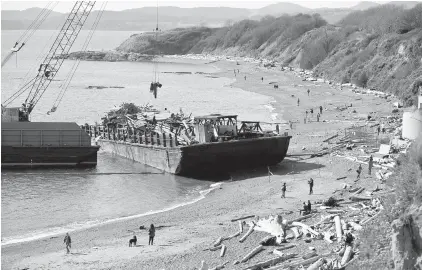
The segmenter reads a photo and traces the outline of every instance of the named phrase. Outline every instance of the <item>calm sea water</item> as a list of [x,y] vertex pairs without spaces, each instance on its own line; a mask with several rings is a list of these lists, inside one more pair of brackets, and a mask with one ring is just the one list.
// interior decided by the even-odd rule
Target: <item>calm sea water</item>
[[[98,158],[98,167],[88,170],[43,170],[14,172],[2,171],[1,178],[2,209],[1,222],[2,226],[1,239],[2,245],[30,240],[97,225],[106,222],[168,210],[178,206],[200,200],[210,186],[210,182],[201,181],[165,174],[146,166],[100,152]],[[60,71],[32,113],[32,121],[72,121],[80,124],[97,122],[109,109],[124,102],[133,102],[137,104],[151,104],[160,109],[166,108],[171,111],[178,111],[181,107],[185,111],[197,115],[212,113],[223,113],[238,114],[240,119],[271,121],[272,114],[271,107],[272,98],[225,86],[232,82],[232,78],[211,78],[196,72],[211,73],[218,71],[216,67],[203,61],[187,60],[181,63],[178,59],[177,63],[167,62],[159,65],[161,87],[155,100],[149,91],[149,84],[153,77],[152,63],[117,62],[81,62],[72,82],[56,112],[50,115],[46,114],[51,108],[63,81],[74,61],[65,61]],[[35,76],[39,64],[58,32],[52,31],[38,31],[18,55],[17,60],[13,57],[1,70],[1,93],[2,101],[11,96],[26,80]],[[119,32],[97,31],[90,44],[88,50],[107,50],[115,48],[134,32]],[[1,31],[2,58],[6,55],[23,31]],[[88,32],[83,30],[71,51],[80,50]],[[19,106],[27,96],[26,92],[9,106]],[[87,89],[88,86],[117,86],[125,88]],[[197,74],[185,75],[164,72],[192,72]]]

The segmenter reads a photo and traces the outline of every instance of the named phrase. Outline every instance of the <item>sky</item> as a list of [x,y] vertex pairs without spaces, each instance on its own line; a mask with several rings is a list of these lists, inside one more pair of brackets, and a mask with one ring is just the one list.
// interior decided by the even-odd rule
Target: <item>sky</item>
[[[236,0],[216,1],[202,0],[190,1],[168,0],[166,1],[108,1],[106,8],[106,10],[111,10],[118,11],[128,9],[145,7],[146,6],[157,6],[176,6],[184,8],[201,7],[216,7],[221,6],[228,7],[247,8],[254,9],[263,7],[278,2],[289,2],[298,4],[310,8],[317,8],[326,7],[335,8],[350,7],[359,3],[361,1],[337,0],[328,1],[308,0],[290,0],[275,1],[261,0]],[[24,10],[33,7],[38,7],[43,8],[47,5],[48,1],[18,1],[1,1],[1,10]],[[72,7],[75,1],[59,1],[59,4],[54,9],[54,11],[63,12],[68,12]],[[102,1],[98,1],[94,9],[99,9]],[[373,1],[376,2],[382,3],[379,1]]]

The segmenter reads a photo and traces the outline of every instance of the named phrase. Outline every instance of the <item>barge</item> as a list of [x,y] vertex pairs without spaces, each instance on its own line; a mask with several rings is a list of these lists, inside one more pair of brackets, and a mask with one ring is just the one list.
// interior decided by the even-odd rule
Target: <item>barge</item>
[[[263,132],[259,122],[251,121],[240,121],[240,127],[237,126],[237,115],[222,115],[216,114],[194,118],[194,127],[192,131],[188,126],[181,124],[177,125],[172,131],[166,130],[160,132],[158,127],[154,132],[143,132],[128,126],[115,127],[107,126],[87,126],[83,127],[91,136],[96,138],[97,143],[101,146],[102,150],[173,174],[197,178],[214,175],[219,175],[241,169],[275,165],[282,161],[286,155],[291,137],[286,133],[282,135],[272,132]],[[180,141],[189,141],[188,145],[182,145]],[[157,126],[161,125],[158,121]]]
[[100,147],[96,145],[91,145],[91,137],[75,123],[69,122],[26,122],[19,121],[19,108],[8,108],[2,110],[1,145],[1,165],[2,169],[13,169],[47,167],[95,167],[97,164],[97,153]]

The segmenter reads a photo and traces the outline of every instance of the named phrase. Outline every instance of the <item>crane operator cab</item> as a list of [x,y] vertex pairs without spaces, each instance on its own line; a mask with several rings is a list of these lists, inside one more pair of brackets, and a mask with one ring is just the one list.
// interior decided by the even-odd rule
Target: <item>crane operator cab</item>
[[50,69],[49,67],[48,69],[48,64],[41,64],[38,70],[38,72],[41,72],[43,69],[44,75],[47,79],[51,79],[49,77],[54,74],[52,72]]

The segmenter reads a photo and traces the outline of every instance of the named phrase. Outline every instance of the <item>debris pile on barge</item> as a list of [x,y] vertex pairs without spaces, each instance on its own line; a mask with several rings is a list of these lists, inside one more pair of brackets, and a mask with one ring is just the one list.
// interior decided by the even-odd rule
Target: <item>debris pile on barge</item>
[[285,131],[282,135],[275,131],[263,131],[259,122],[255,121],[241,121],[238,127],[237,115],[227,115],[215,114],[200,116],[187,115],[181,110],[177,113],[171,113],[166,110],[160,112],[149,105],[137,106],[132,103],[124,103],[120,108],[116,108],[109,112],[102,120],[102,125],[90,126],[86,124],[82,128],[96,140],[103,150],[171,173],[188,176],[199,177],[203,175],[219,174],[239,169],[274,165],[282,161],[286,155],[291,137]]

